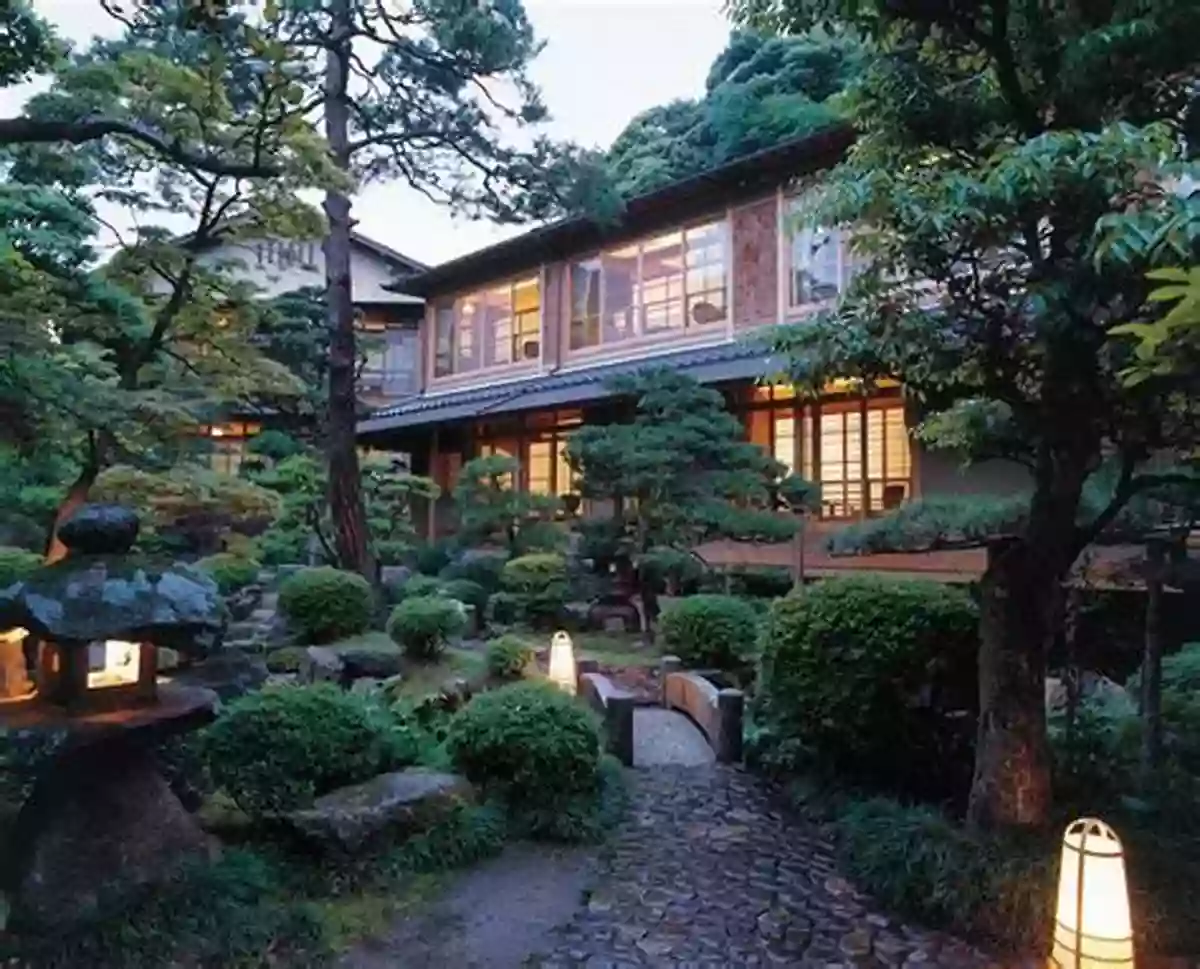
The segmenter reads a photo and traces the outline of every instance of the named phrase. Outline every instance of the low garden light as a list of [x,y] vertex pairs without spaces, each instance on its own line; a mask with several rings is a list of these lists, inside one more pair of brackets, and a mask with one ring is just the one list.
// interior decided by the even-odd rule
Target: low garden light
[[1099,819],[1085,818],[1071,823],[1064,832],[1051,965],[1057,969],[1133,969],[1134,961],[1131,918],[1122,844],[1111,828]]
[[572,641],[568,633],[560,630],[554,634],[551,643],[548,674],[551,681],[562,690],[574,695],[577,687],[577,673]]

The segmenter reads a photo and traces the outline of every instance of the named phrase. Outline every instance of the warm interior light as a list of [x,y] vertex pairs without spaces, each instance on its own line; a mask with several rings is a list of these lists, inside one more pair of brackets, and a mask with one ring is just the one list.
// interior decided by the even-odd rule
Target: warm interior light
[[552,638],[549,663],[549,678],[556,686],[573,695],[576,691],[576,666],[572,641],[569,635],[564,631],[557,631]]
[[1069,825],[1063,837],[1056,920],[1051,962],[1060,969],[1132,969],[1134,961],[1130,907],[1121,842],[1109,826],[1097,819],[1080,819]]
[[29,631],[25,628],[21,627],[13,627],[5,630],[0,630],[0,643],[8,643],[21,642],[29,635]]
[[86,684],[89,689],[133,684],[138,681],[140,665],[140,648],[138,643],[116,640],[91,643],[88,647],[89,670]]

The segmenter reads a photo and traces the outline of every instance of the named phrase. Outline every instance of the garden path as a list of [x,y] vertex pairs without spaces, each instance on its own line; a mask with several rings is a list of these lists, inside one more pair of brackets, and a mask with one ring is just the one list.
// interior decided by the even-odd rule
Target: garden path
[[760,780],[737,768],[708,763],[700,766],[661,765],[629,771],[633,803],[622,826],[601,853],[522,846],[457,877],[441,900],[423,913],[402,919],[389,935],[348,955],[342,969],[642,969],[729,969],[776,966],[829,969],[871,966],[892,969],[976,969],[990,964],[982,954],[942,934],[911,928],[876,912],[836,871],[830,850],[815,828],[780,814]]

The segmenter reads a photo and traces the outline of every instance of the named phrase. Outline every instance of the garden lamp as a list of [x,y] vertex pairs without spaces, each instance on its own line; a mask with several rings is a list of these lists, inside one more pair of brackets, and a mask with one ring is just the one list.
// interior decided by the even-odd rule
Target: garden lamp
[[576,664],[571,637],[564,631],[560,630],[553,635],[551,643],[548,674],[551,681],[561,689],[573,695],[576,693],[577,681]]
[[1099,819],[1087,818],[1073,821],[1064,831],[1051,964],[1056,969],[1133,969],[1134,960],[1131,918],[1122,844],[1111,828]]

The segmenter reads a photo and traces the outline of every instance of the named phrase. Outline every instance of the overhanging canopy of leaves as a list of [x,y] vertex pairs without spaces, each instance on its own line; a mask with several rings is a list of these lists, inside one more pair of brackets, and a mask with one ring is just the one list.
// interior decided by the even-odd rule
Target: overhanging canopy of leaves
[[858,67],[859,47],[847,34],[818,31],[801,37],[769,37],[753,32],[737,31],[710,69],[703,99],[676,101],[649,109],[633,119],[609,149],[606,158],[622,194],[627,197],[643,194],[723,163],[817,131],[834,123],[840,117],[832,101]]
[[[777,488],[787,469],[745,438],[740,421],[726,410],[721,394],[673,371],[662,370],[613,381],[613,392],[637,402],[633,419],[627,423],[584,426],[573,433],[567,444],[568,461],[582,473],[581,495],[585,498],[614,501],[628,548],[636,558],[658,548],[689,549],[716,538],[769,541],[787,540],[794,532],[793,516],[779,514]],[[788,487],[789,498],[796,499],[800,489]]]
[[[744,22],[798,33],[833,20],[857,28],[869,43],[869,54],[846,99],[860,139],[805,218],[866,228],[859,246],[873,261],[837,310],[811,324],[776,333],[774,346],[790,360],[789,377],[813,393],[836,377],[899,378],[923,410],[925,442],[954,446],[972,460],[1000,458],[1027,466],[1034,484],[1017,532],[1052,542],[1064,568],[1083,546],[1108,530],[1139,491],[1192,482],[1189,474],[1160,473],[1162,466],[1196,461],[1198,375],[1160,374],[1129,387],[1121,378],[1133,355],[1129,341],[1109,338],[1116,327],[1157,319],[1161,308],[1147,301],[1149,270],[1194,261],[1200,244],[1200,197],[1181,176],[1198,174],[1183,136],[1200,70],[1200,52],[1188,39],[1200,28],[1200,6],[1183,0],[1085,4],[1064,0],[1039,3],[852,0],[741,0],[732,5]],[[1083,498],[1088,478],[1111,464],[1116,468],[1110,499],[1095,510]]]

